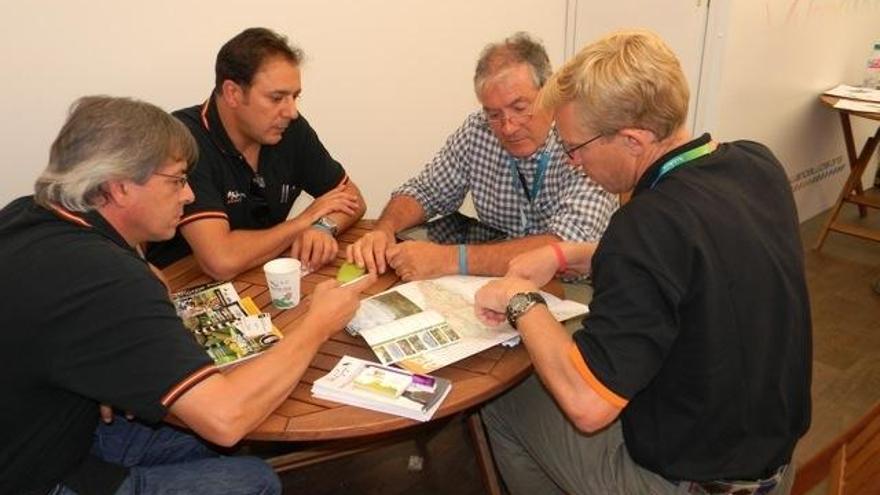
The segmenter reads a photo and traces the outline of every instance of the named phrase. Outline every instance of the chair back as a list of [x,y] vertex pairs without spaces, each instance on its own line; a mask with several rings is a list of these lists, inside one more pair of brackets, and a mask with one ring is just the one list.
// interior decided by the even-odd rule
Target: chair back
[[837,438],[831,444],[801,466],[798,470],[791,494],[798,495],[806,493],[823,479],[828,477],[828,493],[832,495],[880,494],[880,403],[878,403],[852,427]]

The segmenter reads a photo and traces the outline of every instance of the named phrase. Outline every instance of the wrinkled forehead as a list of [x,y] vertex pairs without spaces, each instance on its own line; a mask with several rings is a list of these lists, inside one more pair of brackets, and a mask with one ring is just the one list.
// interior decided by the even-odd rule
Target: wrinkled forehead
[[534,81],[530,68],[525,63],[503,69],[486,79],[478,96],[480,103],[486,108],[500,108],[511,105],[522,99],[531,104],[536,98],[539,90]]

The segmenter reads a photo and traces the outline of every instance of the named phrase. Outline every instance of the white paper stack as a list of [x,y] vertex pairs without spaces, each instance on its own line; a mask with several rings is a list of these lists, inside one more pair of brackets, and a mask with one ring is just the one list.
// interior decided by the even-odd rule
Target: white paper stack
[[442,378],[412,373],[405,370],[382,365],[348,356],[343,356],[337,364],[328,374],[314,382],[311,391],[313,396],[320,399],[332,401],[405,417],[420,421],[428,421],[435,413],[451,389],[451,381]]

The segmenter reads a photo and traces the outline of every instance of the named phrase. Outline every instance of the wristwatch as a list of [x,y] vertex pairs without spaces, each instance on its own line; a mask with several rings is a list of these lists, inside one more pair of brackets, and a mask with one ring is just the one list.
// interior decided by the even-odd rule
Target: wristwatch
[[312,225],[313,227],[325,230],[329,233],[334,237],[338,234],[338,226],[334,220],[326,216],[322,216],[316,221]]
[[514,329],[518,329],[517,324],[517,320],[524,314],[537,304],[543,304],[546,306],[546,301],[540,293],[534,292],[522,292],[514,295],[509,301],[505,312],[507,320]]

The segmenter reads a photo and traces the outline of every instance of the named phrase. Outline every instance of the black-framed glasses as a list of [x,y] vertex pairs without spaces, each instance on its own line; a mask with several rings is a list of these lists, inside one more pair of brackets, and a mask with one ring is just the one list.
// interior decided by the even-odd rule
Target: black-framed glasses
[[168,174],[156,172],[154,172],[153,175],[164,177],[171,179],[173,179],[179,190],[185,188],[188,183],[188,176],[186,173],[179,175]]
[[599,134],[594,137],[574,146],[570,148],[565,148],[563,145],[563,150],[570,159],[574,160],[574,153],[579,149],[584,147],[603,136],[603,134]]

